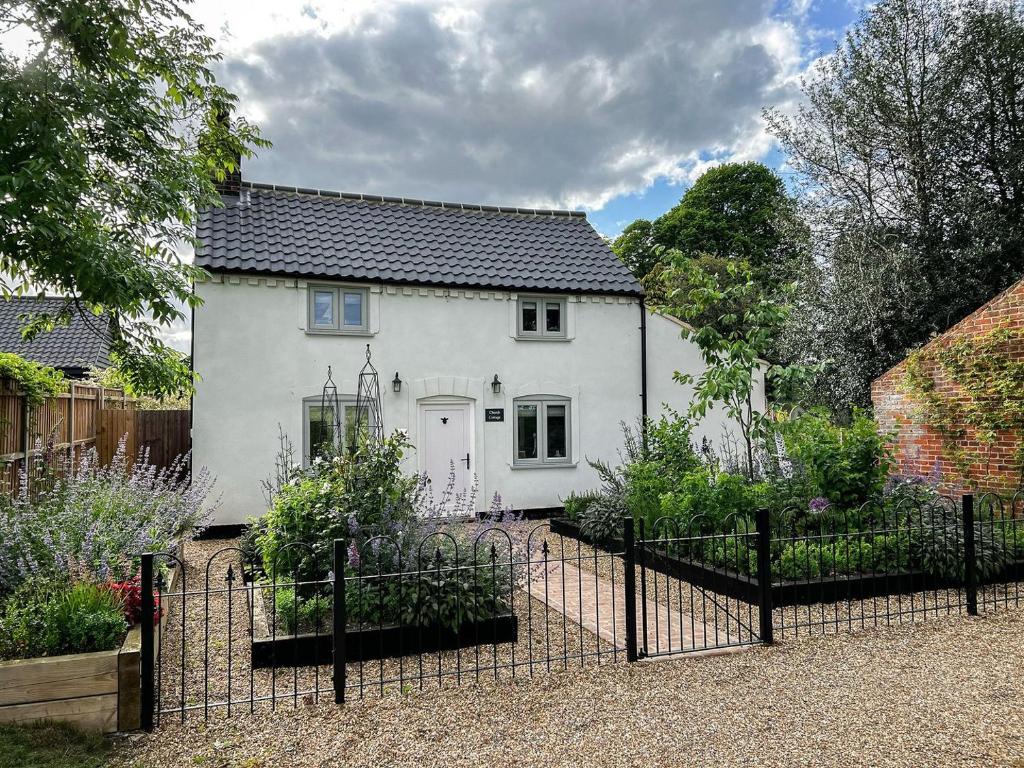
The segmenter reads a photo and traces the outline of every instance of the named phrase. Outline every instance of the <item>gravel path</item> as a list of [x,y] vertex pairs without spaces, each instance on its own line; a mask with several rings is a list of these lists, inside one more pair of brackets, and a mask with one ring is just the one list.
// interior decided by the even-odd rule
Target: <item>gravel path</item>
[[1024,611],[1005,611],[981,618],[951,617],[919,624],[790,640],[770,648],[720,657],[690,658],[546,674],[535,679],[483,684],[377,700],[245,714],[182,727],[170,723],[152,735],[128,737],[116,745],[114,766],[367,766],[669,766],[692,765],[757,766],[1024,766],[1024,686],[1020,685],[1024,656]]

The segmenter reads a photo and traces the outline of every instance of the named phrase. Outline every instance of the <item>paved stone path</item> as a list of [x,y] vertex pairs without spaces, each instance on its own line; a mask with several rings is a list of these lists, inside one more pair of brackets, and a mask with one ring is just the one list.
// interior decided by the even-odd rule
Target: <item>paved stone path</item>
[[[614,600],[612,582],[592,572],[582,571],[568,562],[555,560],[532,569],[528,589],[531,595],[608,642],[620,648],[625,648],[625,600],[623,586],[617,582],[614,586]],[[693,614],[704,613],[698,605],[693,613],[673,603],[671,607],[647,598],[647,647],[649,653],[709,650],[738,641],[735,627],[727,634],[724,627],[710,626]],[[638,634],[642,632],[641,600],[637,598],[637,620]],[[638,637],[638,644],[643,647],[643,637]],[[688,604],[689,598],[684,587],[684,597]],[[548,574],[544,579],[545,566]]]

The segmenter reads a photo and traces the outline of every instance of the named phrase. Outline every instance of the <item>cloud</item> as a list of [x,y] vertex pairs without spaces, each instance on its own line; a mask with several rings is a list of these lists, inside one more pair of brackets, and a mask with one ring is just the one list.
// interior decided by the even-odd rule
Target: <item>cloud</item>
[[415,197],[519,205],[599,208],[614,197],[643,190],[659,178],[688,181],[698,169],[727,158],[760,158],[772,147],[759,115],[763,106],[791,103],[801,65],[799,30],[787,20],[774,17],[770,0],[692,0],[685,2],[586,0],[488,0],[474,3],[428,2],[384,4],[330,20],[315,6],[319,27],[309,28],[311,4],[289,16],[284,33],[241,46],[235,34],[218,76],[241,97],[241,112],[256,118],[275,146],[244,166],[245,178],[276,183]]

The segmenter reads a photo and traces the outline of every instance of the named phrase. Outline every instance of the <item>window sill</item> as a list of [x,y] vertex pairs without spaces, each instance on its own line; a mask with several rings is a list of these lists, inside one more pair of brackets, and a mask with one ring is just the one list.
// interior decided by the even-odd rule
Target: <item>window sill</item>
[[569,342],[573,340],[571,337],[561,336],[531,336],[517,335],[513,337],[516,341],[539,342]]
[[523,463],[513,462],[508,465],[510,469],[515,471],[519,470],[550,469],[574,469],[578,467],[579,463],[577,460],[572,462],[558,462],[536,463]]
[[344,336],[371,337],[376,334],[372,331],[364,329],[344,330],[314,329],[306,329],[304,334],[312,336]]

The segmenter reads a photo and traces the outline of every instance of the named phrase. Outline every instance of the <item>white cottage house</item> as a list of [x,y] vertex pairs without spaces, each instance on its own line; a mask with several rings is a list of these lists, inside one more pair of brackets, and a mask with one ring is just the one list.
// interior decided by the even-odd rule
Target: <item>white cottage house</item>
[[[308,461],[311,432],[319,427],[322,388],[330,365],[342,408],[353,408],[367,343],[380,373],[384,432],[406,429],[415,449],[406,459],[409,472],[424,472],[443,487],[454,462],[459,488],[478,480],[478,509],[486,509],[495,492],[516,510],[544,511],[559,507],[566,494],[599,485],[587,457],[614,460],[622,444],[621,423],[657,415],[664,404],[685,411],[691,390],[673,381],[674,371],[700,373],[702,363],[696,346],[681,339],[678,322],[645,309],[642,288],[580,212],[472,205],[332,192],[242,182],[237,176],[222,187],[225,207],[203,212],[197,229],[202,245],[195,262],[211,274],[194,288],[203,302],[193,319],[193,361],[200,378],[193,403],[193,460],[215,473],[223,499],[215,524],[233,526],[265,511],[261,481],[273,473],[279,423]],[[713,414],[699,429],[717,444],[728,426]]]

